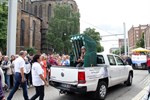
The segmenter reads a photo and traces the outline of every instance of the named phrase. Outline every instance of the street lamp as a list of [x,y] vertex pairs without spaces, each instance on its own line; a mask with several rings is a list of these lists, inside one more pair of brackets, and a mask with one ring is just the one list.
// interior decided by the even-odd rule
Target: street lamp
[[9,3],[8,6],[8,20],[7,35],[7,54],[10,58],[10,56],[16,54],[16,32],[17,18],[17,4],[18,0],[9,0],[8,3]]

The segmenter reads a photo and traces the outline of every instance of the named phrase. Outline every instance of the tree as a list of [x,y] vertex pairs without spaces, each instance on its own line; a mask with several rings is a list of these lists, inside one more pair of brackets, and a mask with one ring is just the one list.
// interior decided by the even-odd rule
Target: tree
[[[121,49],[121,54],[125,54],[125,46],[122,46]],[[126,47],[127,49],[128,51],[128,46]]]
[[47,35],[48,41],[51,45],[55,52],[60,53],[70,53],[71,51],[71,47],[70,36],[76,34],[80,33],[79,32],[80,22],[79,23],[80,17],[80,16],[79,12],[77,12],[73,11],[73,10],[70,5],[66,4],[60,4],[62,5],[57,4],[54,9],[54,15],[51,19],[50,17],[49,26],[48,33]]
[[114,51],[111,53],[118,55],[120,54],[120,50],[119,49]]
[[104,49],[102,45],[101,47],[100,40],[102,40],[100,36],[100,33],[95,31],[95,29],[93,28],[86,28],[84,32],[82,33],[85,34],[95,40],[97,45],[97,52],[101,52],[105,50]]
[[1,4],[0,2],[0,51],[2,51],[4,55],[5,53],[6,55],[6,47],[7,43],[6,45],[7,41],[7,21],[8,11],[8,7],[7,7],[5,2]]
[[31,56],[37,53],[35,48],[28,48],[26,49],[30,56],[31,54]]
[[143,31],[141,39],[138,40],[136,44],[137,49],[139,47],[145,48],[144,37],[144,33]]
[[[112,53],[117,55],[121,54],[124,54],[125,52],[124,53],[125,49],[125,46],[123,46],[117,50],[116,50]],[[128,47],[127,45],[127,49],[128,51]]]

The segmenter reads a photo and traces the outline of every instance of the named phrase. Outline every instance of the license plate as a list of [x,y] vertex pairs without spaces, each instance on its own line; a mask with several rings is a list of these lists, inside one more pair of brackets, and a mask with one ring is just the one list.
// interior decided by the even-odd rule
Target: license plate
[[65,84],[61,84],[62,87],[69,88],[71,87],[71,85]]

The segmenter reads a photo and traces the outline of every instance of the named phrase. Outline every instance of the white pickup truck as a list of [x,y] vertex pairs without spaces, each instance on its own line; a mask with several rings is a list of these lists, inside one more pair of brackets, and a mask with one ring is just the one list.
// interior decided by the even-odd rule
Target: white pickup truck
[[127,86],[131,86],[132,84],[133,74],[133,70],[131,66],[127,65],[123,62],[121,58],[116,55],[111,54],[99,53],[97,55],[97,66],[83,67],[71,67],[53,66],[51,67],[51,71],[50,84],[54,87],[61,90],[59,91],[62,93],[85,93],[90,92],[94,93],[94,98],[99,100],[103,100],[106,98],[107,90],[110,87],[121,83],[125,83]]

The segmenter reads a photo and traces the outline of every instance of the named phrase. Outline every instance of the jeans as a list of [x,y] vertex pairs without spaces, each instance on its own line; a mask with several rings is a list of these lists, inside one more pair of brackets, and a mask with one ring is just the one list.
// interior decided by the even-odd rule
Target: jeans
[[26,79],[27,83],[28,86],[29,84],[30,75],[29,74],[25,74]]
[[13,73],[12,78],[13,76],[13,88],[15,84],[15,75]]
[[30,81],[30,85],[32,85],[32,75],[30,70],[29,77],[30,75],[29,79]]
[[10,89],[10,75],[7,75],[5,72],[5,82],[8,86],[8,89]]
[[20,84],[23,90],[23,92],[24,100],[30,100],[28,98],[27,87],[27,83],[26,82],[22,83],[21,80],[22,78],[20,73],[16,72],[15,75],[15,84],[7,99],[7,100],[11,100],[14,94],[18,89],[19,85],[20,87]]
[[29,100],[37,100],[35,99],[39,97],[39,100],[44,100],[44,86],[35,86],[36,94]]

